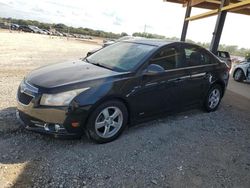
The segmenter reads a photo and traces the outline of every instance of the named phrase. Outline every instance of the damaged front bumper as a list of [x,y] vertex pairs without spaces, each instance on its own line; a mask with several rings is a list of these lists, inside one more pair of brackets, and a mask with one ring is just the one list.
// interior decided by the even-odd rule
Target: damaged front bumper
[[28,115],[22,112],[23,111],[16,110],[16,116],[19,121],[24,128],[30,131],[36,132],[38,133],[50,135],[56,138],[80,138],[82,134],[78,133],[69,133],[62,124],[54,123],[50,123],[44,122]]
[[23,81],[18,89],[17,96],[17,110],[16,115],[19,120],[24,127],[29,130],[36,132],[52,135],[55,137],[80,137],[84,132],[83,125],[86,121],[90,106],[79,107],[59,106],[44,106],[40,105],[40,101],[42,94],[39,89],[28,83]]

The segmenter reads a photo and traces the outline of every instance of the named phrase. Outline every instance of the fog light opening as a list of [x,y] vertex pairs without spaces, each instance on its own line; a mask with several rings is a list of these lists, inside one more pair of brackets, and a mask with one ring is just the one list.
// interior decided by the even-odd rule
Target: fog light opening
[[55,131],[58,132],[61,130],[64,130],[64,126],[63,128],[62,125],[58,124],[55,124],[54,127]]
[[56,124],[55,125],[55,130],[57,133],[60,129],[60,125]]
[[44,130],[46,131],[50,131],[49,126],[48,122],[47,124],[46,122],[44,125]]

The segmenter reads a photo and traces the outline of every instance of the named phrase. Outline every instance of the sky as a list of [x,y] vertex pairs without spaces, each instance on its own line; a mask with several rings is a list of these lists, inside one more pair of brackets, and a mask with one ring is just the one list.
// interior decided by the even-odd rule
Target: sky
[[[136,32],[143,32],[146,24],[146,32],[159,34],[168,37],[180,37],[185,13],[185,8],[178,4],[163,2],[163,0],[77,0],[8,0],[0,0],[0,17],[10,17],[20,19],[30,19],[50,23],[63,23],[70,26],[79,27],[85,27],[118,33],[125,32],[129,34]],[[249,35],[250,27],[250,16],[228,13],[221,40],[221,44],[233,45],[237,45],[240,47],[250,48],[250,39]],[[216,16],[190,22],[187,35],[187,38],[199,42],[210,42],[216,21]],[[206,11],[208,10],[193,8],[192,11],[192,16]]]

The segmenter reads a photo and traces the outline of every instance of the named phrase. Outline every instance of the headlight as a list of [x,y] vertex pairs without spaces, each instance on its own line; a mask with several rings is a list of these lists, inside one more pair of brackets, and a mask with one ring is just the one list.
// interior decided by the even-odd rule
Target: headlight
[[82,92],[87,90],[90,88],[85,88],[81,89],[78,89],[65,92],[63,92],[55,94],[43,94],[41,99],[40,102],[41,105],[54,106],[65,106],[69,105],[69,104],[73,99],[75,97]]

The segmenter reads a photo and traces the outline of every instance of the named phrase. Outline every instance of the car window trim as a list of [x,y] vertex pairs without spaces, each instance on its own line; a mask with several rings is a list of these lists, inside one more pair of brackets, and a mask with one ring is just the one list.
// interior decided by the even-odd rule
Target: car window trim
[[163,75],[169,72],[171,72],[183,70],[188,70],[192,69],[205,67],[218,65],[218,63],[215,63],[211,64],[202,65],[194,66],[186,67],[178,68],[174,69],[166,70],[162,73],[165,73]]
[[[184,47],[188,46],[191,47],[196,47],[201,48],[201,47],[196,45],[190,44],[186,44],[176,43],[179,45],[175,45],[177,44],[175,43],[171,44],[168,44],[161,47],[157,49],[149,56],[148,60],[140,65],[136,71],[135,69],[136,74],[142,74],[144,70],[145,70],[149,63],[151,58],[155,55],[161,50],[168,47],[175,47],[176,49],[181,51],[181,49],[184,50]],[[215,61],[214,63],[202,65],[197,65],[185,67],[175,68],[176,69],[165,70],[165,72],[163,73],[169,72],[181,70],[186,70],[190,69],[206,67],[218,65],[219,63],[220,62],[221,62],[219,58],[209,51],[203,49],[207,55],[208,55],[212,58],[213,57],[217,59],[218,61],[219,62]]]
[[165,70],[165,72],[170,72],[179,70],[183,70],[196,68],[200,68],[210,66],[218,65],[218,63],[213,63],[213,64],[199,65],[192,66],[186,67],[177,68],[168,70]]

